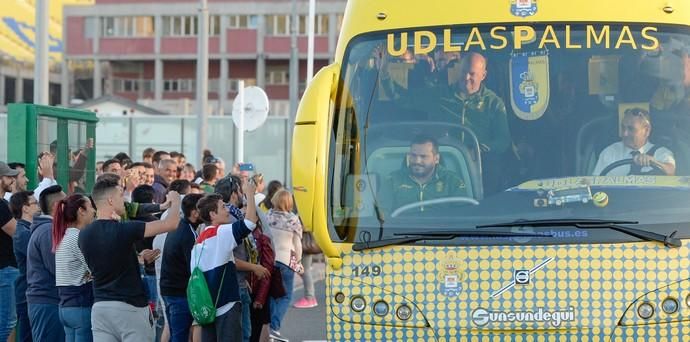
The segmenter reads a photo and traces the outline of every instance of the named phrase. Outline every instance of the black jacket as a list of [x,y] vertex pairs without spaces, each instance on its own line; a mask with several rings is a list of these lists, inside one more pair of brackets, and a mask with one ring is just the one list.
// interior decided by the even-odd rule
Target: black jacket
[[191,273],[190,269],[191,257],[191,252],[196,240],[194,229],[195,229],[187,219],[183,218],[180,221],[176,230],[168,233],[165,243],[162,258],[160,282],[160,291],[163,296],[167,296],[186,297],[187,284]]

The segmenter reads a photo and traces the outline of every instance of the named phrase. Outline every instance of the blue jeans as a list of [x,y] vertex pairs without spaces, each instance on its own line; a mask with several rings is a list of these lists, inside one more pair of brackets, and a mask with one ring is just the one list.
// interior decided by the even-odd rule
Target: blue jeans
[[28,308],[33,340],[42,342],[47,341],[63,342],[65,340],[64,329],[60,321],[59,314],[59,308],[57,304],[37,304],[29,303]]
[[19,271],[14,267],[10,266],[0,269],[0,341],[7,341],[8,337],[15,326],[17,318],[16,315],[15,280],[19,275]]
[[89,342],[93,341],[93,337],[91,327],[91,307],[60,307],[59,312],[61,321],[63,325],[65,333],[65,342]]
[[170,334],[170,342],[186,342],[189,340],[190,328],[194,319],[191,315],[186,297],[167,296],[163,296]]
[[27,303],[26,303],[16,305],[17,317],[17,333],[16,342],[32,342],[31,326],[29,322],[28,309]]
[[242,305],[242,334],[244,342],[249,342],[251,335],[251,318],[250,311],[252,304],[251,296],[250,296],[248,288],[244,287],[239,289],[240,293],[240,297]]
[[277,261],[276,264],[281,273],[283,285],[286,292],[285,296],[278,298],[270,298],[271,320],[270,327],[272,330],[279,331],[281,326],[282,319],[288,310],[292,297],[294,281],[294,271],[287,266]]
[[144,274],[143,278],[143,279],[148,296],[149,303],[153,303],[154,307],[152,308],[154,317],[155,341],[159,341],[162,334],[164,324],[164,320],[163,315],[161,309],[158,304],[158,291],[156,279],[156,275],[146,275],[143,266],[140,271]]

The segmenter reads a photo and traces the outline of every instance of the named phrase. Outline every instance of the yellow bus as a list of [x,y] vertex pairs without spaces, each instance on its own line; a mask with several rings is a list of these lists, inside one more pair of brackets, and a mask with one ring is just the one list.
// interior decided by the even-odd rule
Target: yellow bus
[[327,260],[327,339],[337,341],[690,341],[690,263],[688,248],[690,229],[690,2],[671,0],[584,0],[570,1],[504,0],[464,1],[350,0],[347,5],[333,64],[319,70],[301,100],[294,129],[292,169],[295,194],[305,226],[312,227]]

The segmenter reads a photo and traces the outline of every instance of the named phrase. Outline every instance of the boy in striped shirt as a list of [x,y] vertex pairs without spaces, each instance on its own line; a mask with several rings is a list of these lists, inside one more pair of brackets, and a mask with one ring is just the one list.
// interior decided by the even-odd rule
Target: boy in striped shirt
[[193,248],[191,258],[191,270],[198,266],[204,273],[212,299],[216,304],[216,318],[214,323],[202,327],[202,341],[219,341],[222,337],[223,341],[242,341],[241,314],[241,305],[233,249],[255,228],[257,219],[256,210],[254,199],[255,187],[246,181],[241,188],[246,197],[247,205],[244,219],[231,224],[230,214],[226,208],[221,196],[217,194],[209,194],[198,201],[197,206],[201,219],[207,224],[207,228],[200,234]]

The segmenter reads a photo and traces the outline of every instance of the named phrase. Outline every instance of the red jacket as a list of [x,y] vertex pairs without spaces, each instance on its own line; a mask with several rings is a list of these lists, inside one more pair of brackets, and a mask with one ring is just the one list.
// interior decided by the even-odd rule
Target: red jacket
[[253,296],[253,301],[262,305],[265,305],[268,296],[271,288],[271,279],[274,275],[273,273],[275,256],[270,238],[263,234],[260,227],[257,227],[252,233],[256,241],[257,248],[259,253],[259,263],[264,267],[271,272],[271,276],[260,279],[257,278],[254,273],[251,273],[249,279],[249,283]]

